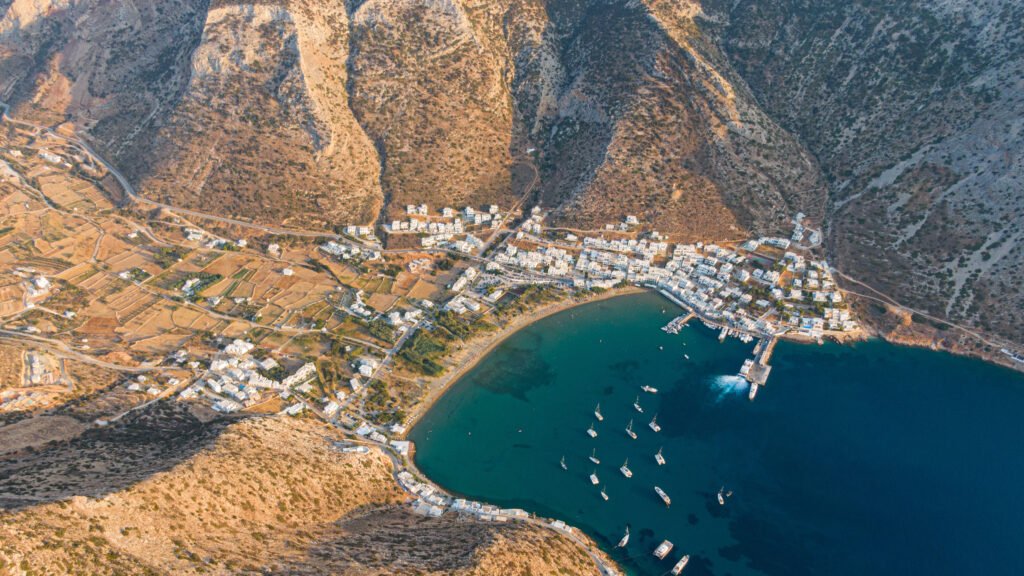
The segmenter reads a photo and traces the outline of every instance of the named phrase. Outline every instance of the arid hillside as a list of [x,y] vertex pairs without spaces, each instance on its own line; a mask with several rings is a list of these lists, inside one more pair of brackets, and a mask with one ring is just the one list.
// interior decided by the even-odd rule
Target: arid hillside
[[[500,2],[375,0],[344,5],[304,0],[253,3],[184,1],[119,7],[87,0],[65,4],[16,2],[7,10],[0,34],[0,70],[9,71],[2,93],[20,115],[52,123],[69,120],[127,174],[144,196],[189,209],[217,207],[218,214],[280,224],[327,228],[373,222],[383,211],[393,216],[409,202],[442,205],[538,203],[558,209],[557,218],[574,227],[597,228],[633,213],[662,230],[697,238],[738,237],[749,229],[772,230],[797,209],[820,218],[824,187],[811,156],[764,114],[693,20],[700,10],[691,4],[504,0]],[[515,175],[537,170],[540,181]]]
[[586,554],[569,541],[546,530],[520,525],[499,525],[446,515],[438,519],[417,516],[400,503],[405,497],[391,477],[391,462],[378,453],[343,453],[336,443],[338,433],[323,423],[288,418],[212,419],[210,414],[192,414],[183,405],[158,405],[109,429],[82,432],[76,437],[0,454],[0,493],[5,511],[0,511],[0,573],[69,574],[397,574],[583,573],[594,568]]
[[307,0],[245,2],[183,0],[106,3],[95,0],[8,0],[0,3],[0,96],[20,116],[53,124],[68,122],[134,182],[141,194],[169,204],[267,223],[321,229],[389,221],[412,202],[440,206],[538,204],[551,209],[554,222],[575,229],[598,229],[631,213],[654,228],[687,239],[721,240],[786,229],[786,219],[799,210],[828,230],[826,249],[838,268],[907,306],[1022,342],[1024,297],[1015,280],[1024,270],[1021,140],[1024,8],[1012,0],[919,2],[760,0],[371,0],[336,3]]
[[1024,294],[1017,279],[1024,273],[1024,12],[1024,4],[1010,0],[911,2],[806,2],[789,0],[724,2],[708,0],[702,25],[720,40],[734,67],[752,88],[763,108],[784,127],[796,134],[817,159],[830,184],[828,217],[830,252],[837,267],[902,302],[933,314],[1024,342]]

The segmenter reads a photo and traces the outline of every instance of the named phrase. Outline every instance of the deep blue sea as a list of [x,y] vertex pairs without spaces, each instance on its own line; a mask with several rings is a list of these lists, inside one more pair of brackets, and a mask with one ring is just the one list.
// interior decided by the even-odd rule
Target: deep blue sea
[[[745,385],[733,377],[753,348],[732,338],[720,344],[716,333],[694,322],[674,336],[658,329],[681,311],[656,294],[641,294],[590,304],[545,319],[510,337],[450,389],[412,431],[418,467],[433,480],[454,493],[565,520],[589,533],[632,574],[661,575],[684,553],[692,555],[685,575],[1024,575],[1024,375],[978,361],[873,341],[846,346],[778,344],[768,385],[750,403]],[[659,563],[651,552],[665,538],[676,544],[670,558]],[[587,477],[595,470],[611,499],[605,503]],[[626,549],[612,549],[628,524],[633,535]],[[652,489],[657,484],[673,498],[667,509]],[[720,507],[715,496],[721,485],[734,494]],[[618,470],[627,457],[634,476],[628,480]],[[632,418],[638,440],[629,439],[623,429]],[[660,447],[668,463],[659,467],[653,457]],[[663,431],[655,433],[647,425],[654,414]],[[598,423],[592,412],[599,401],[605,420]],[[660,389],[658,395],[641,392],[644,383]],[[593,440],[585,432],[593,422],[599,435]],[[595,466],[588,459],[593,449],[602,464]],[[632,404],[637,397],[645,413],[637,413]],[[563,454],[570,470],[558,465]]]

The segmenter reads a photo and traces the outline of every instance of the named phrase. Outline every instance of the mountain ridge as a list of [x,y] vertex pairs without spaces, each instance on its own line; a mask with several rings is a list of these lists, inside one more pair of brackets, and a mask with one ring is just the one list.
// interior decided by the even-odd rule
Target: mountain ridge
[[[878,1],[812,4],[799,0],[690,1],[638,0],[370,0],[335,5],[306,0],[245,3],[184,0],[117,8],[92,1],[57,2],[7,1],[0,30],[2,93],[19,115],[74,124],[135,183],[142,194],[190,209],[212,206],[235,218],[327,229],[392,220],[407,205],[543,205],[557,224],[574,229],[599,229],[630,214],[681,240],[722,240],[785,231],[795,211],[824,226],[829,257],[841,269],[906,305],[1019,342],[1024,341],[1024,294],[1010,279],[1024,271],[1021,199],[1021,36],[1022,8],[1005,0],[902,3],[891,10]],[[522,174],[536,171],[536,186]],[[995,303],[1011,302],[1009,314]]]

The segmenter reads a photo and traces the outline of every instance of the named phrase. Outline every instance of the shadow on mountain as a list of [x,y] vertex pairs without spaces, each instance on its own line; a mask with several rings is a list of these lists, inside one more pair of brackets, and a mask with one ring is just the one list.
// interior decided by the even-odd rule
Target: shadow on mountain
[[414,514],[407,507],[393,507],[385,509],[373,509],[361,515],[342,520],[329,530],[325,538],[304,557],[268,573],[278,575],[308,575],[350,573],[386,573],[393,574],[448,573],[473,566],[475,554],[490,544],[498,532],[515,530],[514,526],[486,525],[450,513],[435,519]]
[[72,438],[0,455],[0,509],[14,509],[62,500],[75,496],[98,498],[127,488],[155,474],[165,471],[190,458],[211,444],[233,418],[218,417],[204,421],[183,404],[162,401],[127,415],[118,422],[107,427],[93,427]]

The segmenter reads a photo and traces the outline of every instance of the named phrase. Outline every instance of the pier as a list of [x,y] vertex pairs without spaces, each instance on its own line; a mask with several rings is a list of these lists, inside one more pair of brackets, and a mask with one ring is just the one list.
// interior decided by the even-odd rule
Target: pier
[[679,316],[675,318],[662,328],[663,331],[670,334],[678,334],[679,330],[687,324],[691,319],[695,317],[695,312],[688,312],[687,314]]
[[[754,361],[749,367],[745,364],[740,374],[750,382],[759,386],[764,386],[772,369],[769,362],[778,339],[777,335],[762,336],[754,348]],[[674,319],[661,329],[668,333],[676,334],[683,325],[693,318],[698,316],[697,312],[670,293],[661,289],[657,289],[658,293],[684,309],[687,313]],[[753,335],[738,328],[721,325],[706,318],[700,317],[703,322],[710,328],[720,330],[718,341],[724,341],[728,336],[734,335],[748,342]]]
[[771,367],[768,363],[773,353],[778,338],[774,336],[766,341],[764,340],[759,341],[754,350],[755,356],[755,361],[749,370],[747,378],[750,382],[761,386],[765,385],[768,377],[771,371]]

